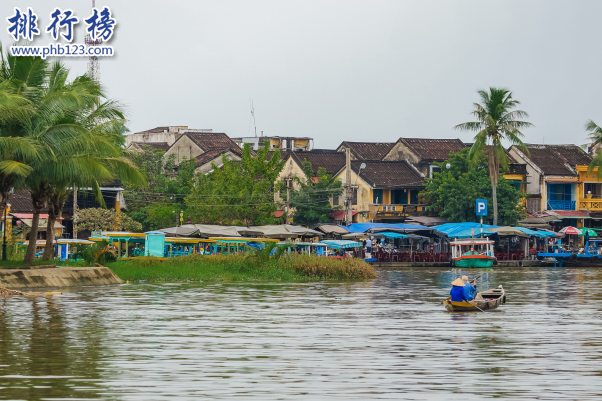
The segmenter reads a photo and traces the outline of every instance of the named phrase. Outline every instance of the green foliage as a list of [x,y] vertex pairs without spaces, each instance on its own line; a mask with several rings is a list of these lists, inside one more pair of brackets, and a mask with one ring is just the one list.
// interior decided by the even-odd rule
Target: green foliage
[[165,262],[150,258],[142,258],[112,263],[107,264],[123,281],[130,281],[147,280],[151,282],[217,281],[275,281],[284,282],[307,281],[336,280],[361,280],[377,278],[373,267],[359,259],[335,259],[303,255],[295,255],[284,258],[271,258],[267,261],[251,258],[243,255],[213,256],[204,256],[196,254],[169,259]]
[[[588,144],[584,145],[583,144],[583,148],[592,147],[598,147],[602,146],[602,128],[596,124],[593,120],[589,120],[585,125],[585,130],[588,131]],[[602,179],[602,151],[598,151],[589,165],[587,173],[591,173],[597,166],[598,170],[597,173],[598,179]]]
[[138,232],[142,230],[142,225],[138,222],[134,221],[130,216],[112,209],[97,208],[79,209],[78,212],[77,218],[78,230],[86,230],[95,231],[99,230],[116,231],[129,231]]
[[[463,222],[478,221],[475,211],[475,205],[476,199],[488,199],[488,203],[492,203],[492,190],[491,181],[488,176],[488,165],[484,155],[471,161],[468,148],[458,153],[450,153],[450,157],[447,161],[440,163],[441,173],[434,173],[433,179],[428,179],[424,190],[420,195],[426,203],[430,203],[432,208],[437,208],[440,216],[454,222]],[[524,208],[519,205],[520,201],[525,195],[519,191],[509,182],[500,176],[497,187],[498,193],[499,216],[498,224],[514,226],[525,214]],[[489,214],[483,221],[491,225],[493,218],[492,207],[488,209]],[[449,170],[445,167],[447,163],[451,164]]]
[[220,169],[213,163],[213,171],[206,175],[200,175],[195,178],[192,193],[185,201],[188,208],[188,213],[194,223],[217,224],[232,224],[237,221],[250,225],[276,224],[281,220],[273,217],[273,213],[278,210],[278,206],[274,201],[274,193],[279,190],[281,184],[275,183],[285,163],[280,158],[280,150],[275,150],[271,156],[267,142],[266,146],[259,149],[256,158],[252,156],[249,143],[244,145],[242,157],[240,161],[231,160],[223,155],[223,165]]
[[74,256],[77,259],[83,259],[87,266],[93,266],[94,264],[98,264],[103,265],[108,263],[115,262],[117,259],[116,255],[108,249],[109,241],[102,241],[93,245],[78,245],[77,252]]
[[[98,202],[104,203],[100,189],[101,185],[116,178],[139,186],[145,184],[142,176],[123,156],[123,128],[125,117],[118,102],[108,100],[100,84],[87,75],[78,76],[69,81],[69,69],[59,62],[50,63],[37,57],[13,57],[8,53],[0,57],[0,111],[6,106],[0,121],[0,153],[2,157],[0,168],[0,197],[5,198],[3,194],[7,187],[27,187],[31,192],[34,215],[30,242],[24,262],[32,263],[35,255],[39,213],[47,204],[54,191],[59,199],[65,199],[66,189],[74,186],[91,188]],[[52,227],[56,215],[51,212],[47,223]],[[52,251],[52,244],[49,240],[46,250],[48,259]],[[18,96],[22,98],[18,101],[11,101]]]
[[[339,207],[333,207],[330,201],[332,197],[341,195],[343,191],[343,186],[341,181],[326,173],[326,169],[319,167],[315,176],[312,168],[312,164],[304,159],[302,166],[305,178],[295,177],[295,181],[299,184],[299,190],[291,192],[291,207],[295,209],[294,216],[294,222],[301,225],[310,226],[320,223],[324,223],[329,221],[329,214],[339,209]],[[313,179],[316,177],[317,181]]]
[[148,187],[144,188],[128,185],[124,185],[124,196],[128,210],[128,215],[137,222],[141,223],[144,231],[149,231],[174,226],[181,210],[186,211],[185,197],[191,194],[192,182],[196,165],[195,160],[184,161],[176,169],[175,162],[175,155],[171,155],[166,159],[163,152],[155,150],[149,146],[140,151],[130,153],[129,158],[134,166],[140,170],[148,182]]

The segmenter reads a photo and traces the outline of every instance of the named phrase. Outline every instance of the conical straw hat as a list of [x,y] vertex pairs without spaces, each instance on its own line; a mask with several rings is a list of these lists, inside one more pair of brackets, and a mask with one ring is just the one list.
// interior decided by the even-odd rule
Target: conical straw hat
[[465,285],[465,284],[461,278],[459,278],[455,280],[451,283],[453,286],[457,286],[464,287]]

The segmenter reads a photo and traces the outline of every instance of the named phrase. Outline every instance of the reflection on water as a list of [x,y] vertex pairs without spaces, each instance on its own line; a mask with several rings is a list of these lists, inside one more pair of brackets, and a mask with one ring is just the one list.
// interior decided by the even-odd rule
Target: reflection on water
[[[359,283],[130,285],[80,288],[57,297],[29,299],[18,297],[0,299],[0,399],[60,399],[65,398],[130,400],[248,397],[275,399],[423,399],[460,400],[490,398],[599,399],[602,395],[602,269],[515,269],[469,270],[432,268],[380,271],[377,280]],[[480,288],[504,286],[508,294],[508,303],[497,310],[485,313],[447,313],[439,302],[448,294],[450,281],[463,274],[481,275]]]

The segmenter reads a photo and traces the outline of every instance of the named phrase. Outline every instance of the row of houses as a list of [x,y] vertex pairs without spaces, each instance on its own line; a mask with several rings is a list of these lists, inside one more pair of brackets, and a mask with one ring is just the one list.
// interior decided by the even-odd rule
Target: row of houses
[[[269,137],[230,138],[224,133],[214,133],[210,130],[192,130],[185,127],[157,127],[157,128],[128,136],[128,148],[134,150],[150,145],[165,152],[165,157],[175,153],[178,163],[184,160],[197,159],[197,173],[209,173],[213,162],[219,167],[224,154],[233,159],[240,159],[242,145],[249,142],[255,150],[267,142],[271,149],[281,149],[285,165],[279,179],[296,189],[296,184],[291,178],[295,176],[303,177],[302,164],[304,160],[311,162],[315,174],[320,167],[346,184],[345,149],[350,149],[351,159],[351,184],[353,189],[352,204],[354,222],[401,222],[409,220],[426,221],[436,217],[426,204],[420,203],[418,195],[423,187],[425,178],[440,170],[439,164],[446,160],[451,152],[458,152],[473,145],[456,139],[399,138],[394,142],[356,142],[344,141],[335,149],[312,149],[313,138]],[[602,183],[597,178],[597,172],[586,174],[593,155],[574,145],[557,145],[527,144],[528,154],[513,145],[506,150],[510,168],[503,174],[517,189],[526,194],[525,205],[530,215],[551,214],[576,226],[597,226],[602,220]],[[332,215],[334,220],[344,220],[344,212],[339,212]],[[333,198],[334,206],[343,206],[343,199]],[[278,193],[275,200],[283,200]]]
[[[224,155],[234,160],[241,160],[243,144],[248,143],[256,150],[267,143],[271,150],[280,149],[286,165],[278,178],[294,189],[298,187],[293,177],[305,178],[302,166],[304,160],[310,161],[315,174],[319,168],[324,168],[327,173],[339,179],[345,184],[347,175],[345,150],[350,149],[353,222],[397,222],[416,221],[425,224],[438,221],[436,213],[420,202],[419,195],[426,178],[441,170],[439,164],[445,161],[451,152],[458,152],[472,144],[453,139],[400,138],[394,142],[343,142],[335,149],[312,149],[313,139],[308,137],[289,137],[269,136],[230,138],[227,134],[214,132],[210,129],[190,129],[186,126],[166,126],[127,135],[126,146],[129,151],[139,151],[148,146],[164,153],[164,158],[174,154],[177,165],[185,160],[195,160],[197,174],[205,174],[211,171],[213,162],[220,168]],[[551,214],[559,221],[576,226],[599,227],[602,223],[602,182],[597,179],[597,172],[588,174],[587,170],[593,155],[574,145],[553,145],[527,144],[528,154],[513,146],[508,149],[509,169],[503,176],[526,195],[525,206],[531,215]],[[26,226],[33,215],[28,193],[20,192],[12,195],[9,201],[13,223]],[[127,209],[119,183],[102,188],[106,204],[119,210]],[[68,236],[72,233],[73,203],[69,200],[64,211],[65,219],[55,228]],[[78,197],[78,208],[99,207],[91,193],[87,197],[85,192]],[[342,210],[331,215],[333,221],[343,222],[346,214]],[[331,199],[334,206],[343,206],[343,197]],[[284,201],[282,194],[276,194],[276,201]],[[45,238],[43,229],[39,236]]]

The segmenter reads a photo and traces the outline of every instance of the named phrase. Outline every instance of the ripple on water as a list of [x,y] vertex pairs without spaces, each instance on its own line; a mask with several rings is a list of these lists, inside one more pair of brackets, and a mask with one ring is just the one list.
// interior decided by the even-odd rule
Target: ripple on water
[[[379,272],[378,279],[362,283],[125,285],[110,287],[83,287],[53,298],[10,298],[0,300],[0,399],[31,399],[62,398],[139,400],[208,397],[218,398],[245,397],[296,399],[426,399],[459,400],[491,398],[530,399],[599,399],[602,394],[602,308],[601,269],[551,269],[538,269],[462,271],[458,269],[412,269]],[[439,303],[449,291],[449,283],[464,272],[482,275],[480,288],[505,286],[509,302],[496,311],[485,313],[447,313]]]

